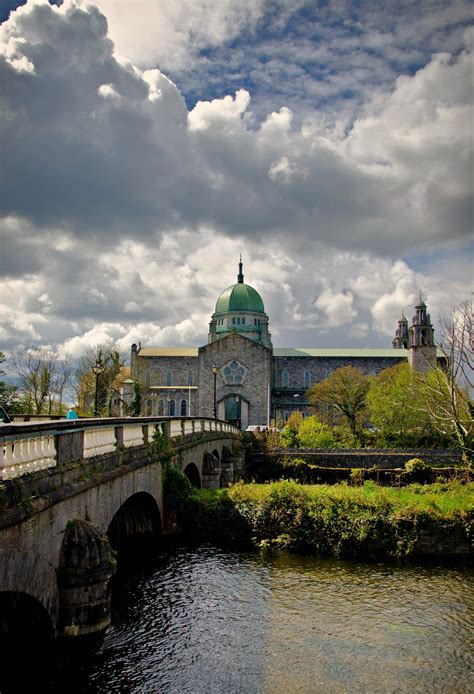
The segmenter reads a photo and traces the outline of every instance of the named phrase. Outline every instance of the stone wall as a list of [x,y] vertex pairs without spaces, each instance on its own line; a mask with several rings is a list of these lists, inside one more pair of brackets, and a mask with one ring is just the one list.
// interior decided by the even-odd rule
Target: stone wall
[[[144,386],[142,394],[142,408],[145,415],[159,416],[158,405],[160,399],[166,401],[165,410],[162,414],[168,415],[168,397],[175,401],[175,416],[181,416],[180,405],[182,399],[188,402],[186,414],[193,416],[198,415],[196,387],[198,383],[198,357],[171,356],[167,357],[143,357],[137,356],[136,363],[136,374],[131,374]],[[189,400],[190,390],[188,380],[189,371],[192,375],[191,408],[189,411]],[[168,371],[172,372],[171,386],[168,385],[167,378]],[[151,413],[147,404],[148,400],[152,403]]]
[[[307,411],[308,404],[305,394],[306,389],[304,379],[305,370],[310,372],[310,386],[325,379],[337,369],[348,366],[352,366],[370,375],[376,375],[385,369],[406,361],[405,357],[282,357],[273,357],[273,374],[272,405],[275,416],[281,416],[294,410]],[[288,371],[289,379],[287,388],[282,385],[282,375],[284,371]]]
[[320,466],[327,467],[356,468],[369,468],[376,467],[383,469],[403,468],[406,462],[413,458],[420,458],[429,466],[445,466],[460,465],[462,461],[462,453],[459,449],[445,450],[429,450],[421,449],[408,451],[372,450],[360,450],[342,449],[335,451],[334,449],[318,450],[299,449],[299,450],[282,449],[268,454],[261,453],[253,454],[252,459],[254,464],[258,464],[258,460],[266,457],[291,458],[303,459],[309,463]]
[[[214,396],[214,385],[212,368],[215,363],[219,369],[216,385],[217,393],[217,403],[222,402],[227,396],[236,395],[248,403],[248,422],[242,421],[242,429],[249,425],[266,425],[268,420],[268,405],[272,360],[272,351],[264,346],[247,339],[237,334],[231,334],[226,337],[199,349],[199,386],[198,395],[200,416],[213,416]],[[230,385],[225,383],[222,370],[224,366],[234,359],[243,365],[247,371],[243,383]]]

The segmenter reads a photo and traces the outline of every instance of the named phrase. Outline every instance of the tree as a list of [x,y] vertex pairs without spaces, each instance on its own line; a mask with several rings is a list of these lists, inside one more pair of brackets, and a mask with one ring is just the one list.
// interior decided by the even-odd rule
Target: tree
[[[125,357],[112,345],[102,345],[87,351],[80,359],[76,370],[77,388],[77,397],[80,411],[84,414],[92,415],[94,411],[97,384],[97,398],[99,416],[113,416],[114,400],[121,397],[120,390],[122,382],[129,375],[124,367]],[[102,369],[97,378],[92,371],[92,367],[98,363]]]
[[361,429],[367,414],[367,395],[369,388],[370,380],[368,376],[351,366],[338,368],[327,379],[312,386],[307,393],[308,400],[313,410],[321,420],[325,419],[331,423],[334,419],[334,414],[346,420],[356,441],[360,444],[362,439]]
[[303,419],[299,427],[298,434],[298,439],[302,448],[335,448],[337,444],[331,427],[324,423],[320,422],[316,416],[311,416]]
[[290,448],[296,448],[299,446],[298,433],[299,428],[303,420],[303,416],[301,412],[297,410],[290,414],[281,433],[281,441],[284,446]]
[[413,387],[415,375],[408,363],[402,363],[386,369],[381,372],[372,380],[367,397],[371,422],[378,430],[378,438],[382,440],[383,444],[398,445],[402,446],[413,444],[418,437],[430,427],[428,415],[415,410],[409,402]]
[[450,318],[441,318],[441,342],[439,347],[443,355],[443,363],[432,364],[431,369],[424,375],[417,373],[413,390],[413,401],[409,404],[419,412],[427,412],[433,427],[440,433],[452,439],[464,452],[468,460],[472,460],[474,456],[473,436],[474,430],[471,396],[474,388],[474,349],[471,301],[465,301],[457,307]]
[[21,393],[27,405],[28,411],[34,414],[63,414],[65,409],[63,399],[65,389],[70,385],[71,373],[71,367],[68,359],[60,359],[52,350],[28,348],[17,353],[13,360],[14,368],[19,380]]
[[[20,408],[20,404],[18,388],[0,379],[0,406],[4,408],[9,413],[18,412]],[[5,356],[3,352],[0,352],[0,364],[5,363]],[[0,376],[5,375],[5,371],[0,368]]]
[[141,412],[142,401],[141,386],[138,381],[134,381],[134,394],[133,398],[129,404],[125,403],[125,408],[126,412],[132,416],[140,416]]

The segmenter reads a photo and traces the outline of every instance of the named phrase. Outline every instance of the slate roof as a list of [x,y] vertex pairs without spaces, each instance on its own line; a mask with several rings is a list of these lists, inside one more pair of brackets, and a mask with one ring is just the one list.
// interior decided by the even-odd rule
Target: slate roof
[[389,348],[379,349],[363,348],[359,349],[351,348],[273,348],[273,356],[278,357],[343,357],[350,358],[355,357],[378,358],[407,358],[408,354],[408,350],[404,349],[397,349]]

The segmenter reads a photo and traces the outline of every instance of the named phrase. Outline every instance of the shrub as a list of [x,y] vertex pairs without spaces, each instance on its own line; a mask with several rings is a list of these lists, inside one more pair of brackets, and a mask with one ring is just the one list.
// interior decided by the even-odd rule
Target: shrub
[[305,448],[336,448],[336,441],[332,429],[326,424],[320,422],[316,416],[311,416],[304,419],[299,426],[298,434],[298,438],[302,447]]
[[422,460],[423,459],[417,458],[413,458],[406,462],[405,467],[405,471],[410,473],[414,472],[418,472],[425,471],[431,467]]

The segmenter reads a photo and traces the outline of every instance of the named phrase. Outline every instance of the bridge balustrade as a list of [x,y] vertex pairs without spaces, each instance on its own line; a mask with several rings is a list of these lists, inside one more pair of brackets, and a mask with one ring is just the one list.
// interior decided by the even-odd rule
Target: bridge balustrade
[[133,425],[129,426],[123,427],[123,444],[125,448],[140,446],[144,444],[143,435],[143,425]]
[[115,427],[102,427],[100,428],[86,429],[84,433],[84,458],[88,458],[103,454],[114,452],[116,451],[116,438]]
[[144,432],[148,426],[148,442],[153,439],[155,427],[159,424],[171,439],[198,433],[214,432],[227,433],[238,433],[238,429],[229,423],[205,418],[165,418],[155,419],[143,418],[140,423],[117,418],[111,424],[109,420],[74,420],[70,422],[35,422],[39,429],[31,432],[32,425],[22,424],[4,425],[5,436],[0,428],[0,481],[7,480],[29,473],[45,470],[62,463],[58,458],[58,445],[60,453],[64,446],[60,444],[60,437],[64,435],[83,435],[83,442],[79,441],[80,448],[79,454],[84,460],[109,453],[113,453],[122,445],[126,448],[143,446],[145,442]]
[[38,433],[27,437],[7,437],[0,448],[0,480],[6,480],[39,470],[43,470],[56,465],[56,453],[54,435]]

